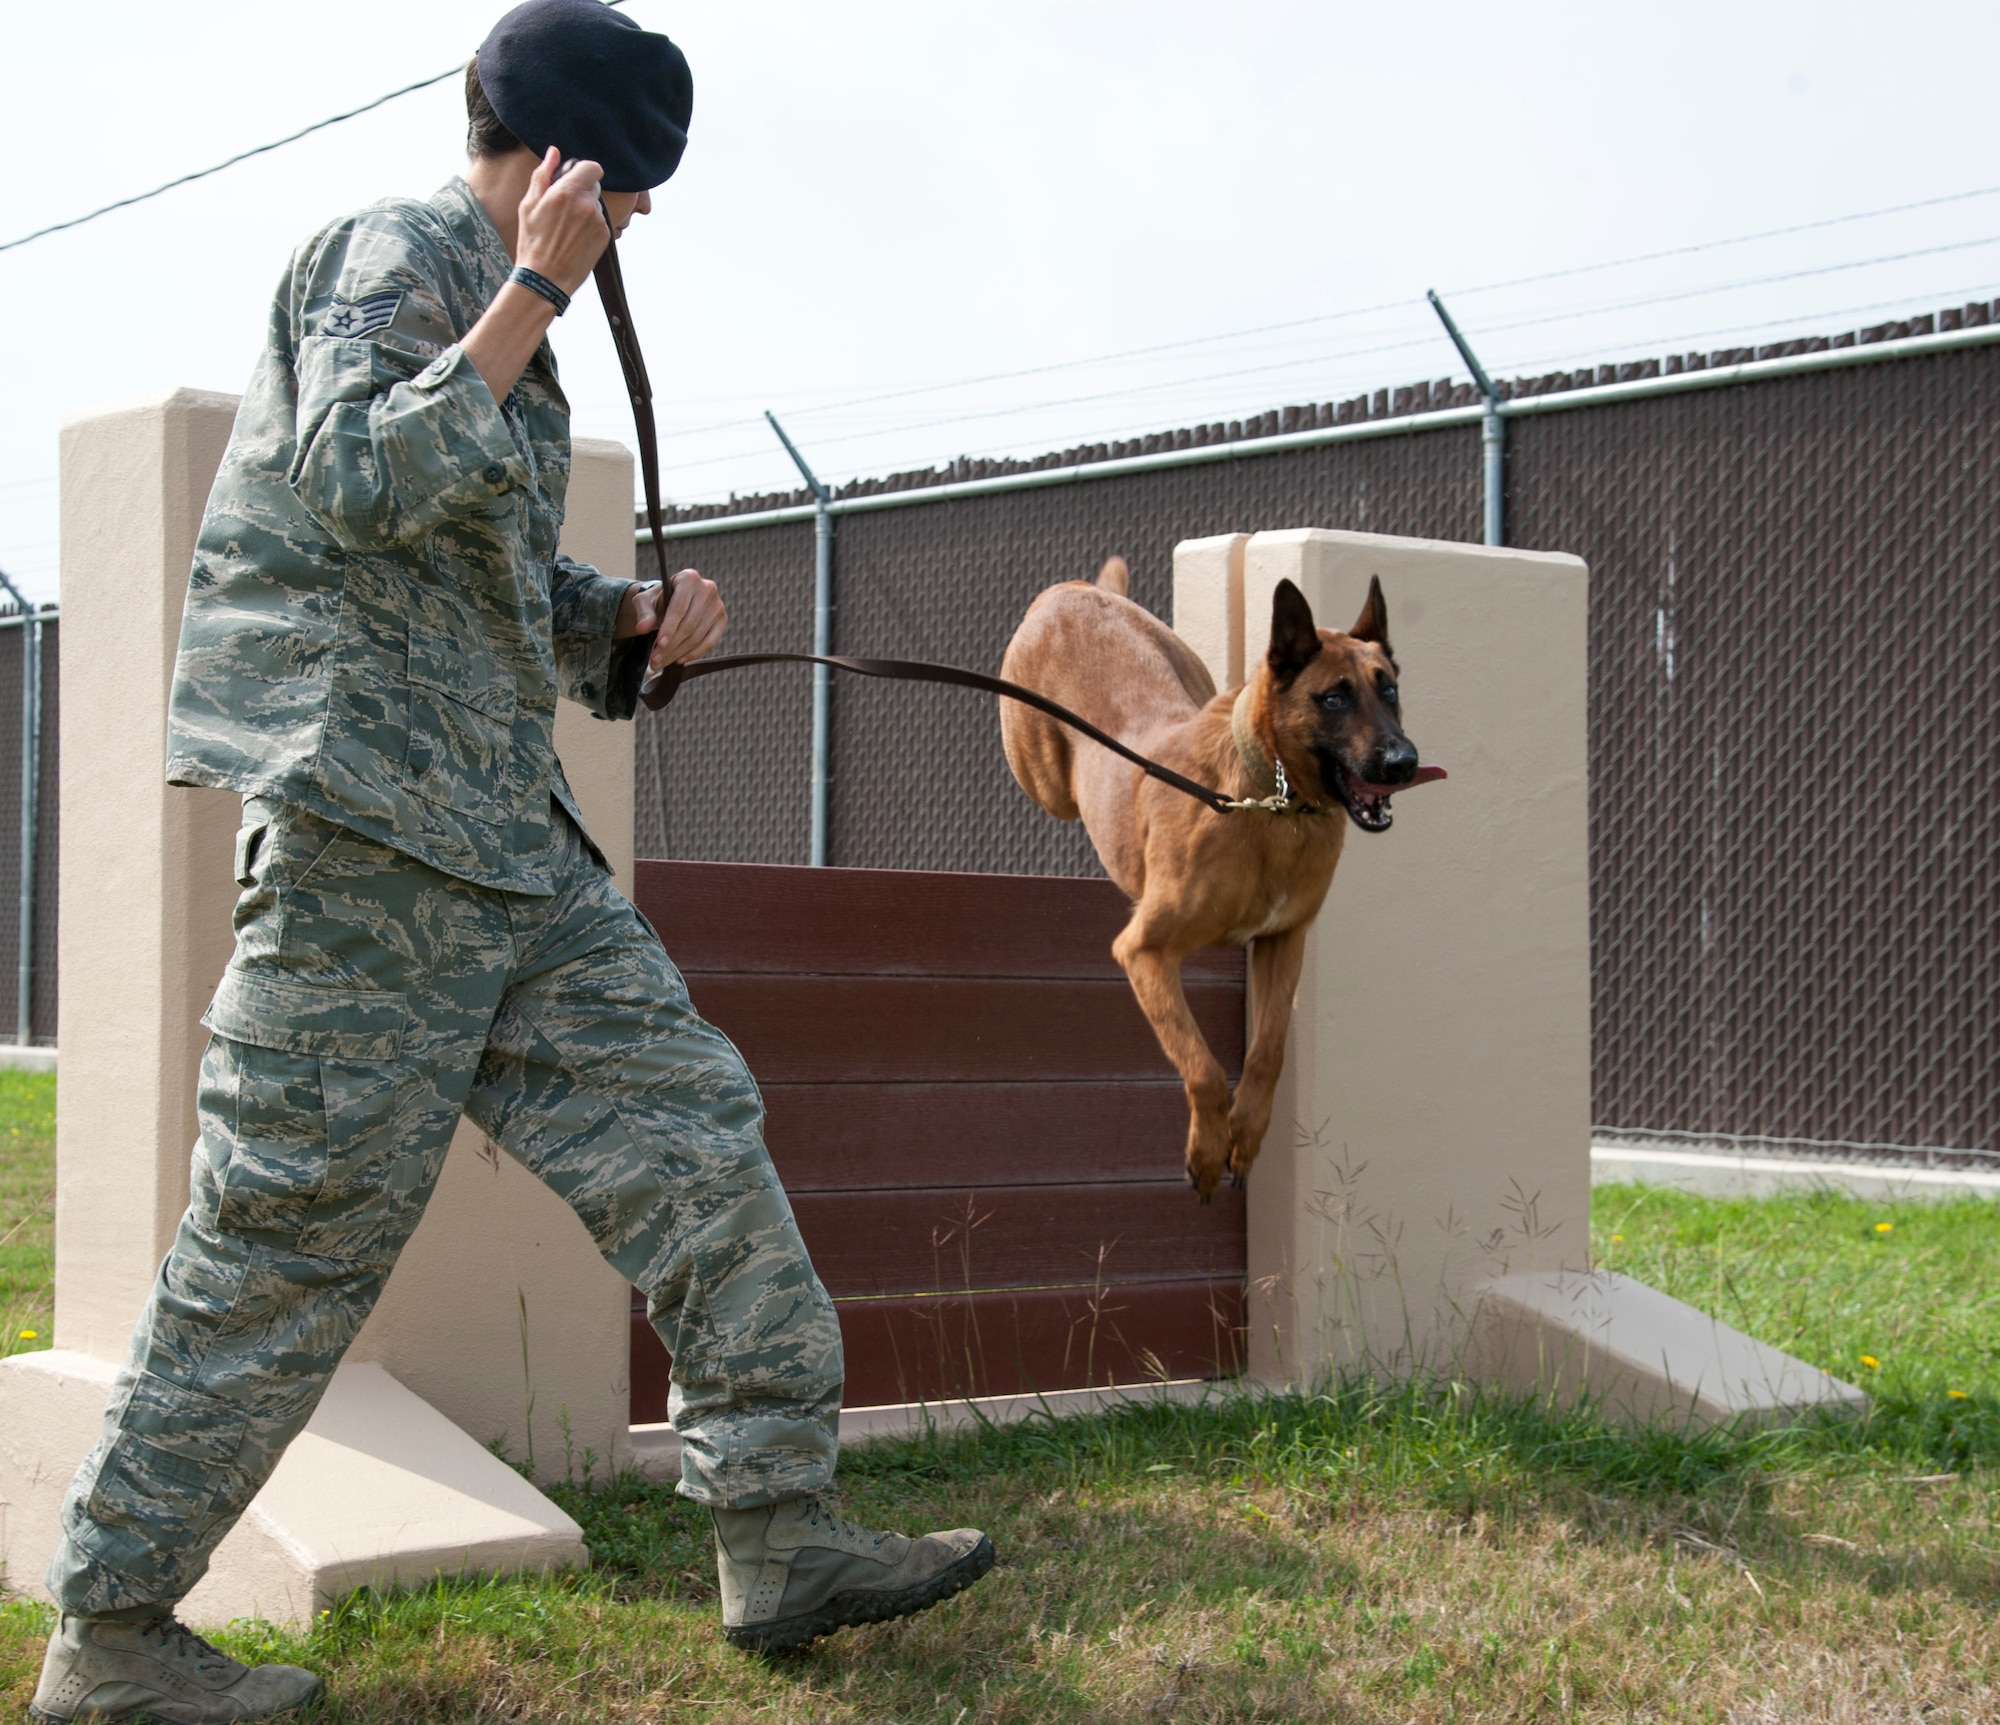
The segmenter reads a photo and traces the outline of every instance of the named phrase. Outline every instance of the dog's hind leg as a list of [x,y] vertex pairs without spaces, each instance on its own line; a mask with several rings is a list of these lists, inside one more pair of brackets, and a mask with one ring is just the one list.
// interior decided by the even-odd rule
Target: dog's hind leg
[[1287,1034],[1304,957],[1308,926],[1256,939],[1250,949],[1252,1037],[1228,1116],[1230,1174],[1241,1185],[1258,1154],[1270,1120],[1276,1083],[1281,1075]]
[[1125,970],[1136,997],[1167,1056],[1181,1075],[1191,1111],[1185,1158],[1188,1177],[1204,1203],[1209,1200],[1227,1165],[1229,1092],[1226,1074],[1204,1039],[1185,998],[1181,980],[1181,955],[1160,946],[1145,943],[1143,906],[1113,944],[1113,954]]

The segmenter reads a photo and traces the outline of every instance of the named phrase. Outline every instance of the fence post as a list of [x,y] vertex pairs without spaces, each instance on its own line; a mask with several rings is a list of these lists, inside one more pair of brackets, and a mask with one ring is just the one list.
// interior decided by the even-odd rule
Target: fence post
[[0,585],[19,607],[22,638],[22,754],[20,770],[20,818],[19,941],[17,971],[17,1045],[32,1044],[33,952],[39,770],[40,664],[40,614],[4,572],[0,570]]
[[[833,520],[830,509],[832,490],[820,481],[770,410],[766,410],[766,419],[797,466],[815,500],[814,654],[823,657],[832,654],[833,580]],[[814,665],[812,685],[812,752],[809,862],[813,867],[827,866],[830,837],[830,728],[831,670],[826,665]]]
[[1484,504],[1483,513],[1484,544],[1497,548],[1505,544],[1504,519],[1505,429],[1499,393],[1435,290],[1428,290],[1427,297],[1468,368],[1483,397],[1482,440]]

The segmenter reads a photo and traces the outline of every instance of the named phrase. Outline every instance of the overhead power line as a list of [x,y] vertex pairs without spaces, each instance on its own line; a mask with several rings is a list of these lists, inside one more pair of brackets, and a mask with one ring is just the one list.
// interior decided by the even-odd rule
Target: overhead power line
[[[1436,330],[1426,330],[1409,338],[1375,345],[1299,356],[1293,360],[1188,378],[1165,380],[1056,400],[1039,400],[951,417],[820,436],[821,446],[870,441],[986,420],[1001,419],[1082,404],[1170,394],[1177,390],[1247,378],[1291,368],[1317,367],[1414,348],[1435,346]],[[1865,313],[1907,307],[1908,295],[1892,299],[1852,303],[1812,313],[1687,330],[1651,338],[1659,347],[1671,350],[1678,343],[1797,328],[1803,323],[1828,323]],[[1574,350],[1507,362],[1506,370],[1532,376],[1546,367],[1575,365]],[[1160,428],[1157,409],[1152,418],[1117,428],[1095,427],[1085,440],[1099,442]],[[674,465],[676,475],[724,465],[761,452],[749,448]],[[1961,295],[1990,298],[2000,284],[1991,279],[1938,293],[1946,301]],[[1560,321],[1585,311],[1522,319],[1490,327],[1507,331]],[[900,471],[903,466],[950,458],[948,454],[884,458],[876,464]],[[998,445],[982,449],[955,451],[959,455],[989,455],[1011,452],[1008,446]],[[1668,303],[1691,296],[1672,293],[1626,304]],[[1723,288],[1826,271],[1806,271],[1775,278],[1755,278],[1744,284],[1721,284]],[[697,496],[680,499],[685,502],[716,500]],[[1217,416],[1203,411],[1203,420]]]
[[[1725,238],[1451,290],[1457,296],[1494,291],[1687,255],[1930,208],[2000,194],[2000,184]],[[278,150],[321,130],[354,119],[399,98],[433,86],[461,73],[456,67],[389,92],[359,106],[311,124],[285,136],[239,152],[211,166],[185,174],[148,190],[0,243],[2,253],[160,196],[178,187],[210,177],[253,157]],[[1196,338],[1089,360],[1062,363],[1079,365],[1286,329],[1361,313],[1354,311],[1263,326],[1222,336]],[[1055,369],[1061,365],[962,381],[979,382]],[[959,385],[937,385],[897,394],[926,392]],[[609,5],[622,6],[627,0],[606,0]]]
[[[0,252],[7,252],[53,234],[78,227],[112,212],[151,200],[179,187],[219,173],[246,160],[283,148],[316,132],[366,114],[397,99],[463,74],[463,64],[454,66],[438,74],[391,91],[357,107],[313,123],[279,139],[244,150],[216,164],[180,176],[150,190],[136,194],[0,244]],[[627,0],[606,0],[611,6],[622,6]]]
[[[1392,310],[1407,310],[1413,302],[1408,295],[1395,300],[1220,333],[1011,370],[821,402],[793,409],[793,417],[846,412],[855,408],[984,385],[1082,369],[1349,320]],[[1578,276],[1734,246],[2000,194],[1998,185],[1763,231],[1488,283],[1450,289],[1455,298]],[[762,423],[752,415],[699,425],[667,436],[682,437]],[[1912,252],[1865,261],[1885,262],[1924,254]],[[1789,278],[1776,276],[1762,279],[1773,281]],[[1862,266],[1834,265],[1836,269]]]
[[1599,263],[1583,265],[1452,291],[1458,296],[1537,284],[1565,277],[1662,260],[1718,249],[1935,207],[2000,194],[2000,185],[1950,194],[1777,228],[1732,238],[1690,244]]
[[[1120,400],[1233,381],[1436,345],[1436,330],[1426,326],[1407,335],[1388,330],[1367,345],[1299,355],[1187,377],[1173,377],[1068,395],[955,413],[922,421],[817,435],[822,447],[1111,400]],[[1581,304],[1544,313],[1486,323],[1481,329],[1487,335],[1571,322],[1615,312],[1634,310],[2000,244],[2000,234],[1818,266],[1735,279],[1703,286],[1616,300]],[[758,422],[744,417],[661,434],[662,445]],[[677,473],[728,464],[760,450],[743,448],[677,464]],[[848,404],[850,408],[921,392],[898,392]],[[800,410],[821,412],[836,411],[830,408]],[[1016,375],[1034,375],[1047,367]]]
[[243,151],[209,167],[187,173],[147,191],[112,202],[85,214],[47,226],[0,245],[0,253],[13,250],[55,233],[78,227],[105,215],[156,198],[169,191],[216,174],[253,157],[280,149],[313,133],[360,116],[401,97],[416,92],[462,74],[462,65],[390,92],[353,109],[313,123],[285,137]]

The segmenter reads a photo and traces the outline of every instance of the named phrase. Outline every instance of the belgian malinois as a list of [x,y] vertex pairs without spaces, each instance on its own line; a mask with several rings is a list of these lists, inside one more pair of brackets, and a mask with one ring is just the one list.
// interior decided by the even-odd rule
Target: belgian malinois
[[[1036,597],[1008,647],[1001,674],[1045,694],[1156,761],[1259,806],[1219,815],[1030,707],[1001,701],[1003,745],[1014,775],[1033,800],[1060,820],[1081,818],[1106,871],[1133,901],[1133,916],[1112,947],[1165,1052],[1181,1075],[1191,1109],[1185,1162],[1190,1183],[1206,1202],[1225,1170],[1240,1184],[1258,1154],[1269,1120],[1309,927],[1328,892],[1349,822],[1372,834],[1391,826],[1390,794],[1444,773],[1419,766],[1418,752],[1402,730],[1397,676],[1379,579],[1350,631],[1319,630],[1304,595],[1288,580],[1275,590],[1268,652],[1242,687],[1219,695],[1207,668],[1169,628],[1128,598],[1124,559],[1113,557],[1093,583],[1061,583]],[[1255,1022],[1235,1096],[1193,1018],[1181,986],[1182,959],[1202,945],[1249,943]]]

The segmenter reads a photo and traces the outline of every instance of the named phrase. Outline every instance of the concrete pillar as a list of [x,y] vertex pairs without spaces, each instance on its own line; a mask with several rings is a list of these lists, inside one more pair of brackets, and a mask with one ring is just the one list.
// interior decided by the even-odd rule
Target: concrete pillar
[[1371,535],[1310,530],[1256,534],[1245,549],[1244,636],[1264,647],[1276,584],[1287,577],[1303,591],[1321,627],[1347,629],[1361,613],[1371,574],[1383,581],[1408,730],[1425,761],[1444,765],[1452,777],[1395,799],[1395,827],[1375,836],[1350,825],[1335,882],[1310,938],[1300,998],[1273,1123],[1248,1196],[1252,1257],[1271,1287],[1252,1323],[1252,1368],[1264,1377],[1307,1377],[1360,1362],[1463,1370],[1468,1296],[1495,1275],[1587,1264],[1589,1201],[1589,970],[1586,717],[1586,570],[1577,558]]
[[[206,1034],[197,1022],[231,953],[232,851],[240,805],[234,794],[167,788],[162,777],[166,704],[193,539],[234,416],[234,397],[180,391],[81,417],[63,428],[62,464],[64,702],[63,987],[57,1195],[56,1349],[0,1362],[0,1553],[9,1587],[34,1591],[54,1540],[60,1495],[95,1433],[107,1387],[186,1201],[196,1074]],[[494,1439],[558,1478],[590,1450],[601,1468],[627,1458],[627,1292],[568,1208],[462,1127],[436,1199],[313,1423],[225,1545],[187,1610],[204,1624],[248,1614],[299,1622],[344,1589],[450,1571],[588,1561],[576,1524],[486,1450]],[[557,740],[592,833],[629,882],[633,831],[631,730],[563,708]],[[632,566],[632,458],[619,444],[578,444],[563,548],[620,575]]]
[[1175,549],[1173,628],[1207,665],[1219,691],[1240,685],[1245,679],[1243,580],[1248,534],[1234,533],[1180,543]]
[[[1273,1120],[1247,1189],[1251,1375],[1268,1383],[1308,1384],[1351,1371],[1475,1377],[1511,1391],[1600,1395],[1609,1412],[1638,1420],[1767,1416],[1804,1405],[1854,1406],[1860,1393],[1629,1280],[1589,1268],[1590,1003],[1586,723],[1586,569],[1576,557],[1317,529],[1258,533],[1241,542],[1239,577],[1224,538],[1190,542],[1176,551],[1175,616],[1224,689],[1242,680],[1223,655],[1239,649],[1252,670],[1268,642],[1273,590],[1287,578],[1303,591],[1321,628],[1347,629],[1360,614],[1372,575],[1383,583],[1409,736],[1450,778],[1395,798],[1393,829],[1374,836],[1350,825],[1330,895],[1311,932]],[[1240,603],[1240,625],[1217,626],[1218,608]]]
[[61,898],[72,910],[60,922],[59,1089],[54,1342],[58,1348],[119,1361],[188,1198],[188,1151],[195,1138],[195,1076],[207,1034],[198,1023],[231,952],[232,852],[241,800],[231,793],[168,788],[162,772],[167,704],[189,566],[203,508],[233,421],[236,397],[181,389],[170,396],[116,406],[68,422],[61,432],[62,657]]

